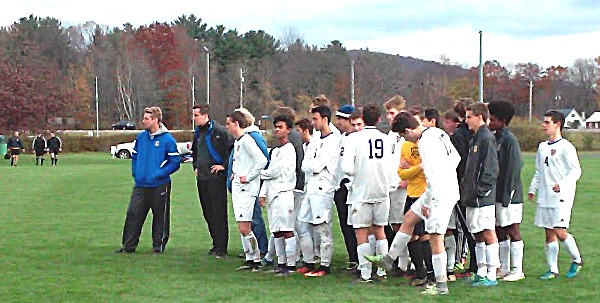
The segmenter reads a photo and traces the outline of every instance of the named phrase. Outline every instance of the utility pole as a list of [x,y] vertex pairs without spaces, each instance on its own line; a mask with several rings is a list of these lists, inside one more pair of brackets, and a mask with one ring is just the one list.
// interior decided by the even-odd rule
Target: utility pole
[[96,75],[95,80],[95,96],[96,114],[96,137],[99,137],[99,106],[98,87],[98,78]]
[[355,81],[354,64],[354,60],[351,60],[351,103],[353,107],[355,104]]
[[529,83],[529,122],[533,121],[532,120],[532,104],[533,86],[533,80],[534,79],[530,78]]
[[479,31],[480,40],[479,55],[479,102],[483,103],[483,68],[482,49],[482,31]]
[[244,72],[243,68],[240,68],[240,108],[244,107],[243,106],[243,86],[245,81],[243,76]]
[[[191,87],[192,99],[192,109],[195,105],[195,78],[196,77],[192,76],[192,83]],[[195,122],[192,116],[192,129],[195,129]]]

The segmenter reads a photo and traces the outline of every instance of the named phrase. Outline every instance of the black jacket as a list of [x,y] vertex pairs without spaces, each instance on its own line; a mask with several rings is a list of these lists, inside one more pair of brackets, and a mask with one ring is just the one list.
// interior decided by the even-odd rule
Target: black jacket
[[[203,126],[196,127],[194,139],[192,145],[193,168],[198,170],[198,180],[209,180],[218,177],[225,177],[228,167],[228,161],[230,153],[233,148],[234,138],[227,132],[226,128],[215,121],[211,120]],[[211,156],[205,139],[208,132],[210,132],[209,139],[214,151],[220,156],[222,163],[219,163]],[[220,164],[224,166],[225,170],[216,175],[212,174],[210,171],[211,165]]]
[[34,150],[40,152],[46,150],[47,146],[46,140],[42,137],[36,137],[34,140],[32,145]]
[[461,205],[467,207],[481,207],[495,204],[496,196],[496,187],[499,169],[498,162],[495,138],[486,125],[482,125],[474,135],[470,142],[468,154],[466,162],[464,175],[460,187]]
[[8,149],[15,148],[24,149],[24,147],[20,138],[18,137],[10,137],[7,143],[7,147]]
[[302,163],[304,157],[304,153],[303,144],[300,135],[296,129],[292,128],[291,132],[288,139],[293,145],[296,152],[296,184],[295,189],[300,190],[304,189],[305,182],[305,178],[304,173],[301,169]]
[[53,151],[59,150],[62,146],[62,141],[57,137],[50,137],[52,138],[48,139],[47,144],[49,150]]
[[519,143],[515,136],[508,128],[500,129],[495,134],[497,148],[499,168],[499,174],[496,187],[497,191],[496,196],[496,203],[501,203],[505,208],[510,204],[516,204],[523,203],[523,188],[520,177],[523,164]]
[[462,120],[454,132],[451,137],[451,141],[461,157],[461,161],[457,167],[457,175],[459,183],[460,183],[464,175],[465,169],[466,160],[468,155],[469,149],[469,142],[473,136],[473,132],[469,129],[467,124]]

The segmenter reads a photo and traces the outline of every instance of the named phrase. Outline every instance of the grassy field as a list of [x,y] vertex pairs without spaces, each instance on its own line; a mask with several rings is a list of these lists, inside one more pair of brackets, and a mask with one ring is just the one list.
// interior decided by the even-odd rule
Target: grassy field
[[[355,286],[350,283],[351,279],[339,269],[331,276],[313,279],[301,277],[277,278],[269,274],[233,271],[241,260],[234,256],[241,249],[235,224],[230,224],[230,256],[225,259],[216,259],[206,256],[210,240],[200,209],[190,165],[186,163],[173,178],[171,239],[165,255],[152,256],[149,223],[145,227],[138,252],[131,255],[118,255],[113,252],[120,247],[121,232],[132,184],[129,161],[112,159],[106,154],[64,154],[56,167],[35,167],[32,155],[23,155],[19,167],[9,167],[9,161],[0,161],[0,222],[3,231],[0,237],[0,297],[6,302],[147,302],[152,301],[175,302],[334,302],[425,302],[433,299],[421,296],[402,279],[390,279],[386,282]],[[568,281],[564,276],[552,281],[542,282],[536,277],[546,270],[543,231],[533,226],[534,204],[525,203],[523,231],[526,246],[524,269],[528,279],[515,283],[501,283],[497,288],[475,289],[461,282],[452,283],[450,296],[434,299],[439,302],[599,302],[600,275],[592,274],[599,264],[596,257],[600,252],[600,233],[597,200],[600,195],[597,181],[600,177],[600,154],[582,153],[580,157],[584,174],[579,182],[571,229],[586,260],[586,266],[579,277]],[[333,267],[341,269],[346,259],[339,227],[334,221],[335,254]],[[527,188],[533,172],[533,155],[527,154],[522,178]],[[568,256],[561,246],[560,263],[561,275],[565,274],[569,264]]]

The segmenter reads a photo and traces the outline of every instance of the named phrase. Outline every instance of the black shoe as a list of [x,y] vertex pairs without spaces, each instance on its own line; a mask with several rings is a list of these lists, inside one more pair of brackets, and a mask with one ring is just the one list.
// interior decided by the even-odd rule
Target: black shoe
[[152,254],[156,256],[161,254],[165,251],[163,251],[159,249],[153,249],[152,252]]
[[222,252],[214,252],[213,255],[216,259],[226,258],[227,256],[227,254]]
[[124,249],[126,248],[121,248],[114,253],[123,253],[130,254],[135,252],[135,248],[134,250]]

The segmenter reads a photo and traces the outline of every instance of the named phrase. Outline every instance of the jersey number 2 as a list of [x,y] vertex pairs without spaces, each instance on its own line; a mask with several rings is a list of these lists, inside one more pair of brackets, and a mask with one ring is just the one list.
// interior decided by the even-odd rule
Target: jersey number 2
[[[369,140],[370,150],[370,154],[369,159],[373,159],[374,157],[380,160],[383,156],[383,140],[381,139],[376,139],[373,141],[374,140]],[[373,151],[375,148],[375,152]]]

